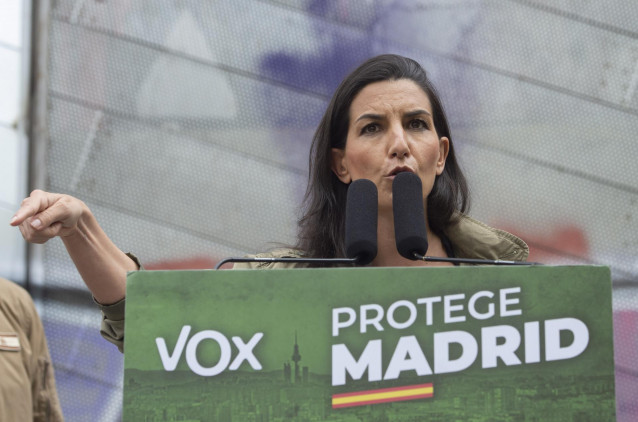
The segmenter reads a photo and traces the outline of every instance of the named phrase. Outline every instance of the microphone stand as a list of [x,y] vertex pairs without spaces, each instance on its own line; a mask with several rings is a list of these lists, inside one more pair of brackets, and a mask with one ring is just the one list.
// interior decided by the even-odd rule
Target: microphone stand
[[[359,258],[310,258],[282,257],[278,258],[270,257],[230,257],[224,259],[217,263],[214,269],[217,270],[223,265],[227,263],[242,263],[255,262],[272,263],[276,262],[317,263],[346,264],[356,264]],[[522,265],[526,266],[539,265],[544,265],[536,262],[497,260],[478,259],[466,258],[457,258],[441,257],[423,256],[416,252],[413,252],[414,260],[421,260],[427,262],[448,262],[456,264],[502,265]]]
[[236,263],[259,262],[271,263],[276,262],[285,262],[308,263],[321,263],[344,264],[356,264],[359,258],[309,258],[283,257],[279,258],[269,257],[229,257],[218,262],[214,269],[216,270],[226,263]]
[[535,262],[501,260],[476,259],[470,258],[456,258],[442,257],[424,256],[416,252],[412,252],[415,260],[420,260],[428,262],[448,262],[458,264],[462,263],[469,264],[494,265],[523,265],[527,266],[536,265],[543,265],[543,264]]

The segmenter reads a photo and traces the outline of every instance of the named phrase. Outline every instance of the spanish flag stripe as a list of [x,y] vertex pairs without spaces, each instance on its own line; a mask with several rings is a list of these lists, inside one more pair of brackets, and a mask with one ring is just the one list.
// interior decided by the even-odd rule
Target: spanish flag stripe
[[432,388],[434,384],[430,383],[426,383],[428,384],[424,384],[405,386],[388,388],[371,390],[360,391],[354,392],[344,393],[333,395],[333,397],[338,397],[359,396],[365,394],[372,394],[389,392],[410,390],[422,388]]
[[364,405],[369,404],[397,401],[409,400],[421,398],[433,397],[433,384],[429,384],[415,385],[402,387],[372,390],[334,395],[332,399],[332,408]]
[[433,396],[431,393],[426,395],[421,395],[405,397],[384,399],[377,400],[371,401],[364,401],[352,403],[348,403],[337,405],[333,405],[332,408],[334,409],[350,407],[369,405],[384,403],[393,402],[412,400],[420,399],[425,398],[429,398]]

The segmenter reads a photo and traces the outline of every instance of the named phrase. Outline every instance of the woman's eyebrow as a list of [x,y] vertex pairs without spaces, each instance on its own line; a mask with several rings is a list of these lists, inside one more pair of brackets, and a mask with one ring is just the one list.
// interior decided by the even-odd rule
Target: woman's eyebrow
[[[356,122],[357,122],[364,119],[377,120],[382,120],[385,116],[380,114],[367,113],[358,117],[355,121]],[[430,112],[424,109],[418,109],[416,110],[410,111],[406,113],[405,114],[406,117],[413,117],[425,114],[426,115],[431,116]]]
[[356,122],[357,122],[364,119],[377,120],[381,120],[385,117],[383,115],[377,114],[373,114],[367,113],[369,114],[364,114],[358,117],[355,121]]
[[424,114],[430,116],[431,116],[431,113],[428,111],[423,109],[420,109],[412,111],[405,113],[406,118],[407,117],[412,117]]

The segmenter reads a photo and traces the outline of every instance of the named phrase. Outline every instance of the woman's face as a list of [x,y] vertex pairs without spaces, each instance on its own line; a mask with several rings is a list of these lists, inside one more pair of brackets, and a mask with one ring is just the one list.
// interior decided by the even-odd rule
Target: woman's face
[[368,85],[357,94],[350,107],[349,124],[345,149],[332,148],[332,169],[342,182],[347,184],[358,179],[368,179],[374,182],[379,192],[379,210],[392,208],[392,183],[396,174],[403,171],[415,172],[422,181],[424,201],[432,189],[435,177],[443,172],[449,148],[449,140],[445,137],[439,138],[434,126],[431,104],[427,95],[416,83],[408,79],[376,82]]

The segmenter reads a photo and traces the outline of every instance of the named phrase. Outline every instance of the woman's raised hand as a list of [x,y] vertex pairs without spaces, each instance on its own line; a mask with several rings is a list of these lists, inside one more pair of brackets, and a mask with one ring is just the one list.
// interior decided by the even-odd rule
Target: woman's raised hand
[[23,202],[10,223],[13,226],[18,226],[25,240],[32,243],[44,243],[54,237],[60,237],[79,273],[97,301],[103,304],[112,304],[124,298],[127,272],[138,270],[138,264],[116,247],[104,232],[85,203],[72,196],[35,190]]
[[18,226],[25,240],[31,243],[43,243],[56,236],[64,237],[70,235],[77,229],[78,221],[87,208],[85,204],[78,199],[68,195],[45,192],[41,190],[34,190],[29,197],[23,200],[19,209],[9,223],[13,226]]

